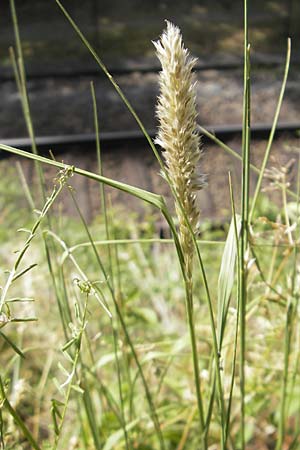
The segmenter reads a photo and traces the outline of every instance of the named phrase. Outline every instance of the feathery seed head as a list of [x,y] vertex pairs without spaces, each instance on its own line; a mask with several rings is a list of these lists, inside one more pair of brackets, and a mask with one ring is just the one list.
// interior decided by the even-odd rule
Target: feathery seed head
[[[200,146],[200,137],[197,131],[197,122],[195,83],[192,70],[197,60],[190,56],[188,51],[184,46],[179,28],[167,21],[167,27],[159,41],[153,43],[162,67],[159,77],[160,91],[156,112],[159,122],[159,127],[156,141],[162,148],[168,174],[177,195],[182,205],[194,231],[196,231],[199,217],[199,210],[196,203],[196,193],[204,186],[204,177],[198,172],[198,165],[201,153]],[[181,241],[191,248],[189,233],[178,204],[175,206],[179,217]]]

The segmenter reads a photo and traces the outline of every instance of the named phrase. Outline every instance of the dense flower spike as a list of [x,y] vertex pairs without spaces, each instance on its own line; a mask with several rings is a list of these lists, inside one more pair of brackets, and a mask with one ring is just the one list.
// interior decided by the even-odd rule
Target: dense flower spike
[[[196,105],[195,84],[192,70],[195,64],[196,60],[190,57],[188,50],[184,48],[179,28],[167,21],[167,27],[158,42],[154,42],[157,54],[162,66],[160,74],[160,93],[157,106],[157,116],[159,120],[159,128],[156,141],[162,148],[168,174],[178,197],[182,204],[194,232],[196,232],[199,218],[199,210],[196,203],[196,192],[204,186],[203,176],[198,173],[198,164],[201,153],[200,146],[200,137],[197,131],[196,117],[197,118]],[[179,219],[181,241],[184,251],[191,263],[193,248],[192,240],[181,210],[176,203],[176,208]],[[187,267],[189,273],[192,267]]]

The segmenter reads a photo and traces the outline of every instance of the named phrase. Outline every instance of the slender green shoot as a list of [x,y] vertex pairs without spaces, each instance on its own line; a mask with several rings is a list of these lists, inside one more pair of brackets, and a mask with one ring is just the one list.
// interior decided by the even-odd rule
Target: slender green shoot
[[230,194],[232,213],[234,228],[235,241],[237,254],[236,259],[237,270],[236,270],[238,279],[237,282],[237,296],[236,319],[236,323],[234,339],[234,346],[232,362],[232,366],[231,379],[228,400],[227,413],[226,422],[225,443],[227,446],[227,440],[230,433],[230,423],[231,413],[233,398],[233,392],[235,380],[235,375],[237,355],[238,343],[239,321],[240,300],[240,296],[239,289],[241,285],[240,278],[241,274],[240,265],[241,261],[239,252],[240,252],[239,242],[240,234],[240,223],[237,219],[235,204],[233,193],[233,189],[231,177],[229,172],[229,184]]
[[292,39],[288,38],[287,45],[286,62],[285,64],[284,75],[279,96],[271,129],[264,157],[260,171],[258,180],[256,185],[255,192],[251,204],[251,208],[249,216],[249,220],[250,224],[254,213],[258,197],[260,192],[264,174],[268,162],[271,149],[277,125],[283,99],[286,87],[290,63],[291,51],[291,40]]
[[242,224],[240,248],[240,266],[241,274],[240,278],[241,286],[239,290],[240,298],[239,300],[240,310],[239,320],[240,324],[240,389],[241,403],[240,408],[241,420],[240,422],[241,450],[245,450],[245,364],[246,342],[246,315],[247,293],[247,250],[248,246],[249,218],[249,191],[250,147],[250,55],[250,46],[248,40],[248,1],[244,0],[244,86],[243,109],[243,124],[242,147],[242,205],[241,203],[242,212],[241,216],[242,220]]
[[[98,111],[94,85],[92,81],[90,85],[91,89],[92,100],[93,106],[94,122],[96,142],[97,157],[98,167],[98,171],[99,175],[103,176],[103,169],[101,155],[101,150],[99,130]],[[101,210],[103,214],[104,218],[105,229],[106,239],[110,240],[109,226],[108,219],[106,199],[104,184],[100,182],[99,186],[100,192]],[[111,250],[110,246],[107,246],[110,270],[110,274],[112,285],[114,284],[113,269]]]
[[[17,425],[22,432],[25,438],[29,443],[34,450],[42,450],[40,446],[38,444],[22,419],[15,409],[13,407],[9,401],[6,395],[4,384],[2,379],[0,376],[0,396],[1,398],[0,403],[8,412],[10,414]],[[1,438],[3,445],[3,434],[1,431]]]
[[[17,60],[13,51],[11,51],[11,58],[18,88],[20,93],[23,112],[28,132],[31,142],[32,151],[34,154],[38,154],[33,124],[31,116],[30,105],[27,88],[26,74],[19,28],[15,4],[15,0],[10,0],[10,6],[15,36],[17,55]],[[35,166],[39,180],[40,189],[42,194],[43,201],[46,202],[45,182],[42,170],[38,161],[35,161]]]

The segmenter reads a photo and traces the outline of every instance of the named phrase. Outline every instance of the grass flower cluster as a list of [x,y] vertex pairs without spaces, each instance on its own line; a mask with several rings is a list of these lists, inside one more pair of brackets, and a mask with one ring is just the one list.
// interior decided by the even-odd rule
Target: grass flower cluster
[[[176,204],[176,209],[179,220],[181,242],[187,262],[187,272],[191,277],[192,267],[193,244],[191,234],[186,222],[186,216],[193,230],[197,232],[198,223],[200,211],[197,202],[197,192],[204,186],[204,178],[201,174],[198,166],[201,153],[200,148],[200,138],[197,128],[197,120],[195,83],[192,70],[197,60],[190,56],[188,51],[184,46],[179,28],[167,21],[167,27],[160,40],[154,43],[157,55],[161,63],[162,69],[159,75],[160,93],[157,108],[157,115],[159,122],[159,129],[156,142],[164,150],[163,154],[166,164],[168,174],[177,197]],[[183,215],[182,207],[186,214]]]

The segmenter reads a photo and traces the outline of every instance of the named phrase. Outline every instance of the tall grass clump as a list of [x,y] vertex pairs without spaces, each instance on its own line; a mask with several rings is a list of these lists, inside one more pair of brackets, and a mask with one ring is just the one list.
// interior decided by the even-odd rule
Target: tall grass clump
[[[283,82],[261,168],[251,165],[250,45],[248,38],[247,0],[244,0],[244,76],[243,135],[240,154],[197,124],[197,117],[194,69],[195,61],[184,46],[180,29],[168,21],[160,38],[154,44],[161,67],[157,108],[158,130],[156,140],[152,141],[141,120],[99,56],[59,0],[57,5],[109,80],[142,131],[169,187],[174,203],[170,207],[164,196],[106,177],[101,158],[97,101],[93,82],[91,88],[98,168],[92,172],[39,155],[32,122],[22,49],[14,0],[10,1],[16,40],[16,54],[12,49],[11,56],[32,148],[31,153],[1,144],[0,149],[35,162],[41,195],[36,196],[19,166],[20,181],[35,219],[20,230],[26,236],[2,247],[3,261],[11,267],[7,273],[1,271],[0,314],[0,344],[2,363],[0,373],[0,448],[8,450],[46,449],[119,450],[213,450],[255,449],[298,450],[300,433],[299,370],[300,365],[299,286],[299,176],[296,193],[291,190],[288,167],[267,167],[287,79],[290,55],[289,41]],[[207,235],[201,226],[198,193],[206,184],[201,169],[201,140],[199,132],[213,140],[219,147],[241,162],[241,186],[238,200],[233,192],[238,190],[229,176],[228,197],[231,203],[232,220],[221,240],[212,233]],[[149,224],[144,225],[142,238],[140,224],[132,220],[126,210],[126,220],[112,205],[105,186],[122,191],[148,205],[155,217],[162,216],[169,226],[171,239],[160,239]],[[86,223],[71,180],[80,175],[100,184],[101,216],[93,223]],[[271,217],[262,216],[260,207],[267,198],[262,186],[280,191],[281,205]],[[77,218],[70,220],[56,213],[56,204],[64,192],[75,207]],[[52,189],[45,186],[43,168],[45,164],[59,171]],[[250,171],[257,174],[251,200]],[[30,289],[41,299],[34,305]],[[42,263],[31,260],[37,252]],[[1,187],[2,196],[12,195]],[[11,247],[18,252],[11,256]]]
[[194,362],[195,382],[197,392],[200,421],[200,432],[204,435],[204,415],[200,387],[200,380],[193,317],[193,274],[194,244],[191,233],[197,233],[200,212],[198,207],[196,194],[203,186],[203,177],[199,173],[198,165],[200,157],[200,139],[197,129],[196,119],[197,115],[196,108],[195,87],[192,70],[197,60],[191,58],[183,45],[180,29],[167,21],[167,28],[161,37],[160,41],[154,43],[158,57],[161,63],[162,69],[160,73],[160,94],[158,99],[157,112],[159,127],[156,143],[160,145],[162,149],[169,181],[175,193],[176,210],[179,222],[179,238],[184,259],[184,276],[186,284],[187,308]]

